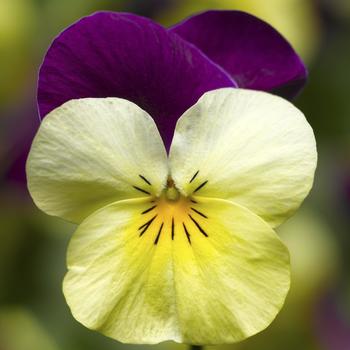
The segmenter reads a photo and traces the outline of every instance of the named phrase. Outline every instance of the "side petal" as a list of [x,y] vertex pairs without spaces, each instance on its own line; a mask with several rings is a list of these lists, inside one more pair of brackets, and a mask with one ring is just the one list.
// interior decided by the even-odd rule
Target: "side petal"
[[170,145],[176,122],[183,112],[197,101],[204,92],[221,87],[236,86],[232,78],[220,67],[211,61],[198,49],[149,19],[128,13],[99,12],[82,19],[65,30],[54,40],[45,57],[40,70],[38,88],[38,101],[40,113],[42,117],[68,100],[87,97],[118,97],[127,99],[135,103],[148,112],[155,120],[166,146]]
[[27,162],[27,175],[29,191],[37,206],[48,214],[58,216],[77,223],[97,209],[120,199],[153,196],[159,195],[165,184],[168,172],[166,152],[158,131],[153,119],[136,105],[126,100],[115,98],[96,99],[88,98],[77,100],[72,100],[51,112],[43,121],[32,145]]
[[188,215],[168,216],[159,210],[158,215],[144,234],[139,233],[145,221],[154,214],[142,215],[144,208],[150,205],[145,199],[128,200],[112,204],[92,214],[79,226],[70,243],[68,251],[68,269],[63,288],[66,299],[75,318],[87,327],[126,343],[156,343],[167,340],[196,344],[230,343],[242,340],[266,328],[272,321],[283,305],[290,283],[289,252],[268,224],[246,209],[227,201],[201,198],[198,208],[209,215],[206,219],[197,215],[196,219],[208,233],[207,237],[202,234]]
[[311,189],[317,160],[317,154],[314,136],[312,129],[301,112],[289,102],[279,97],[262,92],[238,89],[220,89],[204,94],[202,98],[182,116],[178,122],[170,152],[170,161],[171,173],[177,187],[186,195],[195,195],[227,199],[243,205],[273,226],[277,226],[294,213]]
[[273,91],[285,97],[294,97],[304,85],[307,77],[307,71],[302,61],[284,37],[275,30],[272,26],[252,15],[239,11],[223,11],[217,10],[204,12],[193,16],[172,27],[170,31],[177,34],[200,49],[211,59],[223,67],[233,77],[240,87],[268,91]]

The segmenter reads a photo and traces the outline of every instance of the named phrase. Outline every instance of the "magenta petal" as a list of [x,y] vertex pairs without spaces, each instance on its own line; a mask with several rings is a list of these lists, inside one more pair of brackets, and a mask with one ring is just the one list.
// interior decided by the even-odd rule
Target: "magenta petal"
[[146,18],[126,13],[99,12],[80,20],[65,30],[54,40],[45,57],[40,70],[38,88],[38,103],[41,117],[70,99],[89,97],[119,97],[131,100],[150,113],[155,120],[167,147],[169,147],[177,119],[187,109],[206,91],[222,87],[236,86],[234,80],[220,67],[208,59],[200,50],[166,29]]
[[221,66],[233,77],[240,87],[275,92],[287,97],[292,97],[298,93],[305,83],[307,76],[307,71],[302,61],[290,45],[273,27],[259,19],[246,13],[238,11],[208,11],[189,18],[169,29],[172,33],[176,33],[184,39],[200,48],[208,57]]

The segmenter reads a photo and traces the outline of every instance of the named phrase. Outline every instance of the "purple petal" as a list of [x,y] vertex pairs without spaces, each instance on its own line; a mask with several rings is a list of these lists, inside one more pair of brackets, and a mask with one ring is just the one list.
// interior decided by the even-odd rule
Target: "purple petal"
[[38,101],[40,113],[42,117],[66,101],[74,98],[115,96],[131,100],[147,111],[155,119],[166,146],[169,147],[177,119],[186,110],[197,101],[204,92],[221,87],[236,86],[234,80],[220,67],[212,62],[197,48],[150,20],[139,16],[125,13],[99,12],[82,19],[68,28],[55,39],[48,51],[40,69],[38,91]]
[[273,27],[259,19],[246,13],[238,11],[208,11],[189,18],[169,29],[172,33],[176,33],[189,42],[197,46],[211,59],[223,67],[233,77],[240,87],[274,92],[287,97],[293,97],[304,86],[307,76],[307,71],[302,61],[290,45]]

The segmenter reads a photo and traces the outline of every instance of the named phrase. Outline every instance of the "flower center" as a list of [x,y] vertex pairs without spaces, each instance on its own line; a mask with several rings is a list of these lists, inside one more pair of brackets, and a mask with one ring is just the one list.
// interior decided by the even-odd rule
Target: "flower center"
[[201,203],[192,196],[206,185],[208,181],[199,181],[196,185],[197,177],[199,170],[192,177],[189,182],[195,184],[194,189],[191,195],[187,196],[182,195],[176,187],[173,179],[169,176],[166,187],[158,198],[151,195],[151,183],[142,175],[138,175],[148,187],[142,187],[132,186],[137,190],[150,196],[150,201],[147,207],[140,214],[140,225],[137,229],[140,238],[145,236],[150,237],[155,245],[159,243],[161,239],[173,241],[182,237],[191,245],[191,237],[196,234],[206,238],[209,236],[206,229],[209,218],[203,211]]

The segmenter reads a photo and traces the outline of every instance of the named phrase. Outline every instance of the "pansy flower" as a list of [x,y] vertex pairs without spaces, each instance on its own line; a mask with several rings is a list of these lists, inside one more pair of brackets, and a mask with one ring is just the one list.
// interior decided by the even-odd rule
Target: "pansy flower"
[[[218,56],[213,55],[193,39],[180,37],[179,26],[167,30],[147,19],[129,14],[99,13],[83,19],[66,30],[53,43],[46,56],[40,73],[38,98],[41,114],[45,117],[33,142],[27,164],[28,187],[37,206],[47,213],[79,224],[68,248],[68,271],[64,281],[64,294],[75,318],[87,327],[126,343],[156,343],[167,340],[195,344],[229,343],[242,340],[266,328],[282,307],[290,285],[289,252],[273,230],[296,210],[311,188],[316,162],[316,148],[312,130],[301,112],[282,98],[263,92],[236,88],[239,74],[220,58],[229,53],[227,44],[217,47]],[[288,44],[268,25],[247,14],[228,12],[253,38],[255,27],[262,36],[266,28],[265,46],[270,48],[268,39],[282,43],[281,55],[297,57]],[[273,90],[293,81],[300,85],[298,74],[270,85],[253,85],[263,77],[265,63],[250,66],[257,73],[240,72],[241,82],[251,88]],[[277,73],[270,66],[269,77],[278,77]],[[209,12],[209,26],[212,16],[227,12]],[[252,53],[251,41],[243,50]],[[305,72],[300,60],[296,59],[297,66]]]

